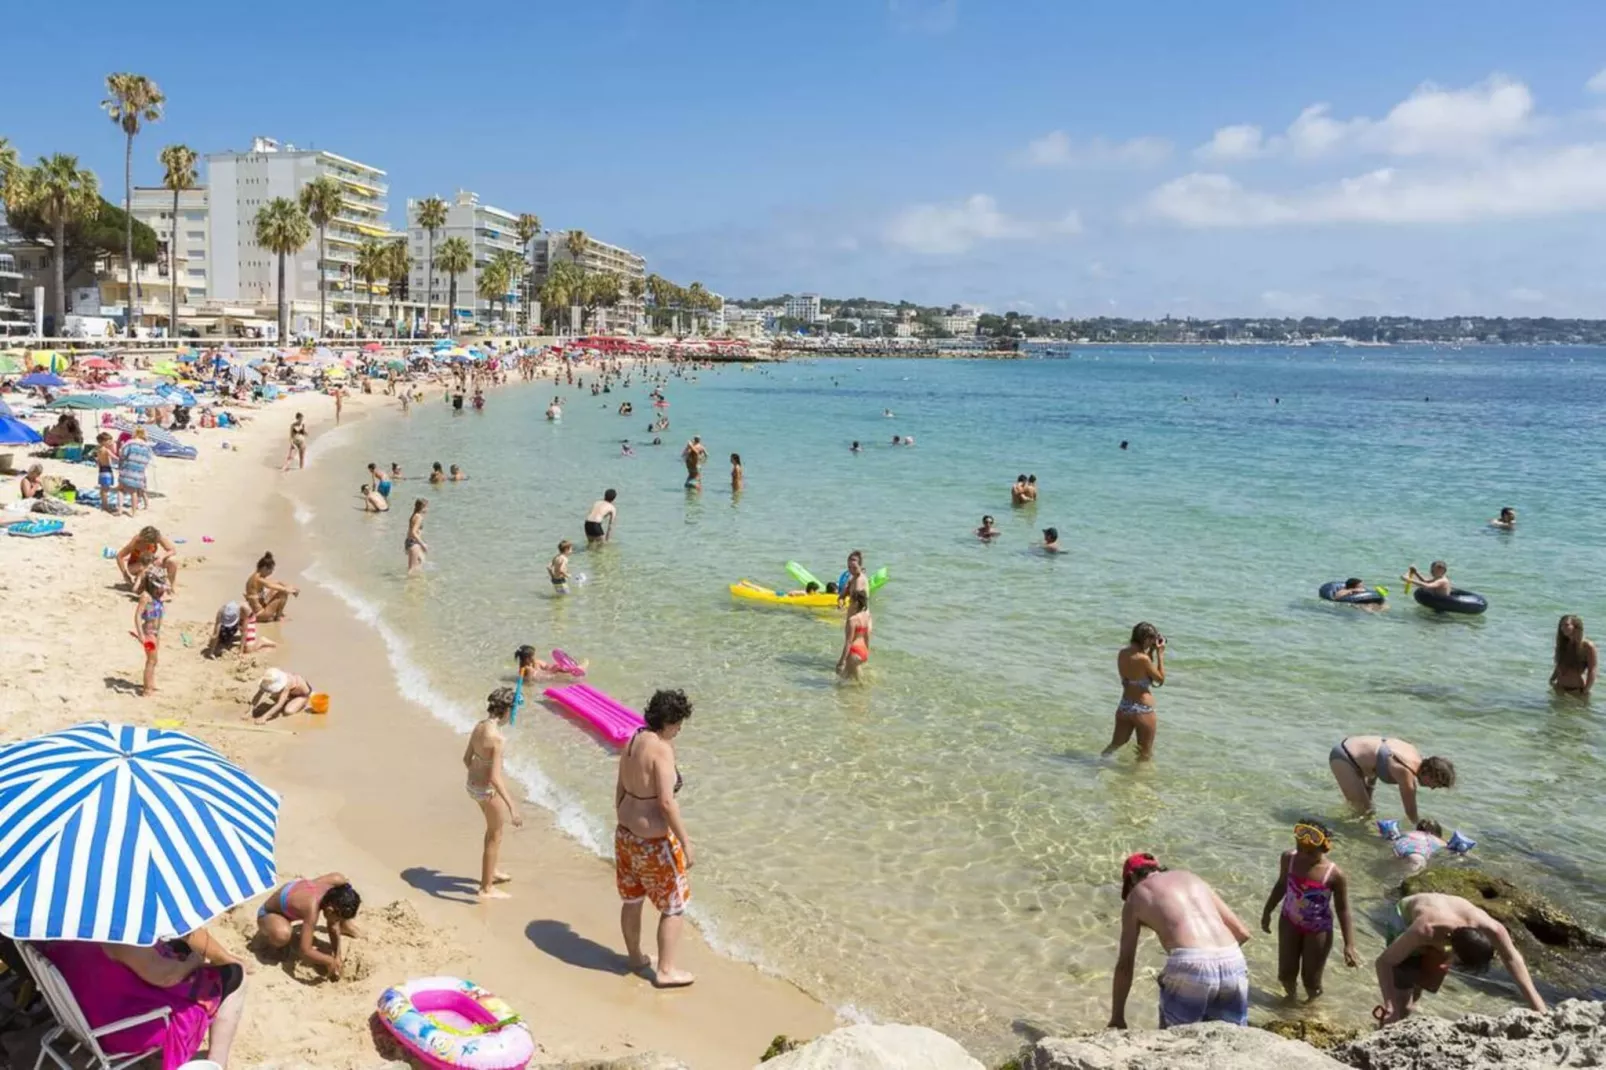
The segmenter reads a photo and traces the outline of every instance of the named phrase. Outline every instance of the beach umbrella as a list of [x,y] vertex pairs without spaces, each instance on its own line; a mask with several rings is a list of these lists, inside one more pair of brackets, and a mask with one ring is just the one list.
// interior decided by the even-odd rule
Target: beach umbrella
[[81,362],[80,367],[92,370],[112,370],[115,366],[113,363],[101,356],[91,356]]
[[19,355],[7,353],[0,353],[0,375],[9,374],[20,374],[26,369]]
[[144,392],[127,395],[120,399],[119,404],[133,408],[153,408],[170,404],[164,397],[153,392]]
[[198,403],[195,396],[189,389],[164,383],[156,386],[155,393],[165,398],[168,404],[188,406],[194,406]]
[[150,370],[157,375],[166,377],[179,378],[184,374],[183,370],[175,363],[171,361],[164,361],[152,365]]
[[150,443],[179,448],[183,448],[183,444],[170,432],[153,423],[147,423],[137,424],[125,418],[118,418],[113,421],[111,426],[120,431],[125,431],[131,434],[138,428],[143,428]]
[[380,352],[384,347],[378,342],[370,342],[361,347],[363,352],[370,353]]
[[36,372],[19,379],[17,385],[24,388],[39,387],[57,388],[66,385],[64,380],[50,372]]
[[187,364],[194,363],[199,360],[199,354],[193,351],[187,351],[178,354],[176,358],[178,362]]
[[46,369],[51,372],[64,370],[70,366],[72,360],[57,351],[52,350],[46,351],[42,350],[33,352],[28,356],[32,366]]
[[44,407],[51,409],[63,409],[86,410],[111,408],[125,403],[122,399],[108,394],[91,392],[62,396]]
[[207,745],[181,732],[105,722],[81,725],[0,749],[0,932],[18,940],[82,940],[144,946],[186,934],[276,885],[274,846],[280,798]]
[[29,445],[41,443],[43,439],[41,434],[28,425],[9,415],[0,416],[0,445]]

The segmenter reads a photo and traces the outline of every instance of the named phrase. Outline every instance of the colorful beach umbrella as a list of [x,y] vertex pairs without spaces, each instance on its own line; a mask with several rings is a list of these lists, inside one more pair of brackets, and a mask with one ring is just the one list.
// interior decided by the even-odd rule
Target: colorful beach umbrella
[[26,370],[20,355],[8,353],[0,353],[0,375],[19,374]]
[[18,386],[26,388],[38,387],[45,388],[54,388],[66,385],[65,381],[51,372],[35,372],[18,380]]
[[88,723],[0,748],[0,933],[22,940],[80,940],[144,946],[192,932],[230,909],[272,888],[276,882],[274,847],[280,798],[210,747],[184,733],[139,726]]
[[156,386],[155,393],[166,399],[169,404],[188,406],[194,406],[198,403],[195,395],[189,390],[182,387],[164,383]]
[[112,362],[101,356],[91,356],[80,362],[79,367],[91,370],[109,370],[114,368],[115,366]]
[[383,347],[381,343],[375,342],[365,343],[361,348],[363,352],[370,353],[376,353],[382,351]]

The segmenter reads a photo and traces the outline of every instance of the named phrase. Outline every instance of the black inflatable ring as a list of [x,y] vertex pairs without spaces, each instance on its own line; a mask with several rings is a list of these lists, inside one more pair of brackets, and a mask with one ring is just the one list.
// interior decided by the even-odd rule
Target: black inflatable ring
[[1488,607],[1488,602],[1484,597],[1474,592],[1453,588],[1447,596],[1418,587],[1412,594],[1418,604],[1440,613],[1454,613],[1470,615],[1482,614]]

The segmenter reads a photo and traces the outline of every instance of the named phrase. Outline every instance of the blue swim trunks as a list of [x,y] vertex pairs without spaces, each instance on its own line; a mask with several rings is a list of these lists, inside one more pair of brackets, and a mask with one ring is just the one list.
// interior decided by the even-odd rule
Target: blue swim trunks
[[1171,951],[1158,980],[1160,989],[1159,1027],[1165,1028],[1207,1021],[1220,1021],[1246,1027],[1248,1020],[1249,993],[1247,964],[1239,946],[1224,948],[1197,949],[1181,948]]
[[391,481],[386,480],[380,480],[375,488],[380,495],[388,500],[392,487]]

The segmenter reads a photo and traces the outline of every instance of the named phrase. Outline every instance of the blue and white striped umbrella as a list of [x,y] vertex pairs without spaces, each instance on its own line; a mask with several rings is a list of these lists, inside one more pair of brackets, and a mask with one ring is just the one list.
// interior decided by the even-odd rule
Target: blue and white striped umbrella
[[275,885],[274,843],[280,799],[210,747],[181,732],[101,722],[83,725],[0,748],[0,933],[23,940],[81,940],[143,946],[188,933]]

